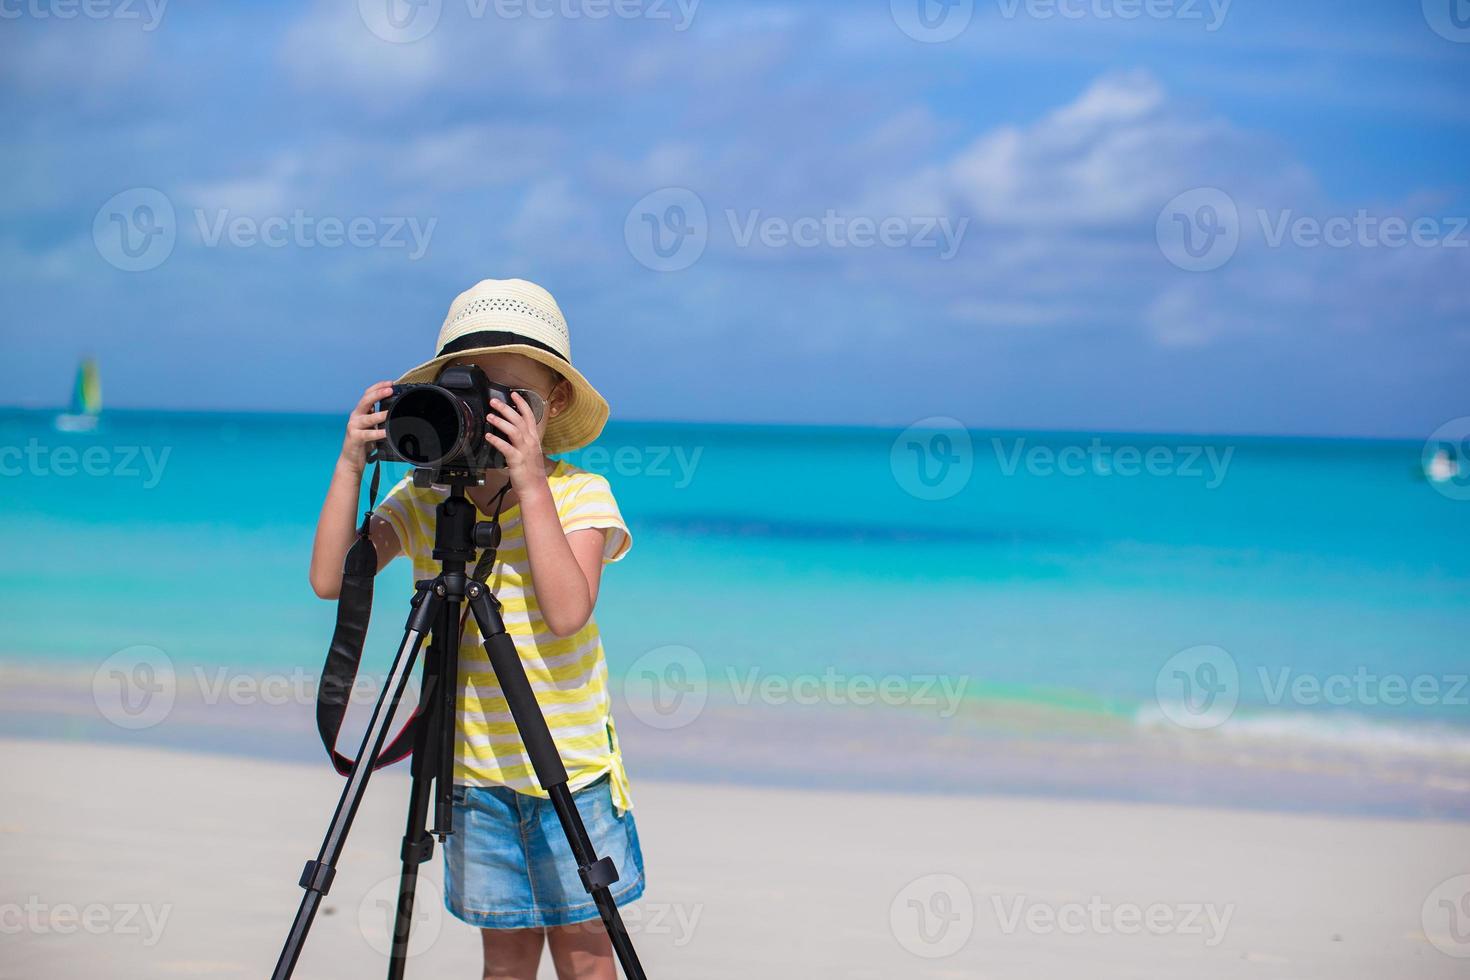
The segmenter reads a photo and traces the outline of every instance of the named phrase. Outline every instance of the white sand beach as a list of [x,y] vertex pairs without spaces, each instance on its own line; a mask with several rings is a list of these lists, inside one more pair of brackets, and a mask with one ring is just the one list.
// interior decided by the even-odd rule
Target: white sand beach
[[[1470,871],[1470,825],[1284,815],[1152,805],[704,786],[643,780],[634,787],[650,882],[646,898],[625,913],[650,976],[660,978],[1161,978],[1446,978],[1466,976],[1470,944],[1446,917],[1463,896],[1444,881]],[[268,975],[300,896],[296,876],[317,847],[341,783],[326,767],[89,743],[0,741],[0,868],[0,978],[258,977]],[[363,978],[382,972],[407,780],[396,768],[375,776],[322,916],[318,917],[296,975],[303,978]],[[477,977],[480,957],[474,931],[446,915],[437,900],[441,873],[437,857],[425,876],[410,977]]]

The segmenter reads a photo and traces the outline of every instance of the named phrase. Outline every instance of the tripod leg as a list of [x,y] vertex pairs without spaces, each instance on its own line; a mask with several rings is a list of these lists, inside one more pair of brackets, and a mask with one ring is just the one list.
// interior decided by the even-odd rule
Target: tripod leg
[[355,761],[347,779],[317,858],[308,862],[300,880],[305,892],[272,976],[274,980],[285,980],[291,976],[307,933],[322,899],[330,887],[342,849],[376,761],[386,739],[393,715],[400,701],[420,648],[442,603],[427,583],[423,583],[415,594],[404,636],[391,667],[387,683],[374,708]]
[[389,980],[401,980],[404,974],[412,925],[419,866],[432,858],[435,838],[425,829],[435,775],[436,727],[440,721],[437,699],[442,678],[443,660],[437,636],[427,651],[423,686],[420,693],[421,702],[428,710],[422,715],[411,758],[411,789],[404,836],[402,840],[400,882],[396,905],[388,972]]
[[445,603],[437,636],[441,648],[443,683],[437,699],[439,722],[435,729],[438,739],[436,754],[437,761],[434,829],[441,843],[452,830],[452,794],[455,773],[457,724],[458,718],[460,620],[462,608],[462,595],[451,591]]
[[[425,662],[424,681],[419,700],[424,709],[411,760],[411,789],[405,833],[402,840],[400,882],[396,906],[388,975],[388,980],[401,980],[405,973],[420,866],[432,857],[435,840],[426,828],[431,801],[439,797],[450,800],[452,783],[446,783],[444,774],[445,730],[449,733],[448,750],[452,757],[455,720],[452,713],[445,710],[445,691],[449,692],[452,706],[458,681],[456,641],[460,602],[449,596],[442,602]],[[436,831],[450,831],[450,816],[442,813],[436,820]]]
[[515,647],[506,631],[494,597],[482,583],[470,582],[466,594],[484,640],[483,645],[501,687],[540,784],[548,792],[574,856],[583,885],[592,896],[627,980],[645,980],[645,975],[608,887],[619,879],[611,857],[598,858],[567,784],[568,776]]

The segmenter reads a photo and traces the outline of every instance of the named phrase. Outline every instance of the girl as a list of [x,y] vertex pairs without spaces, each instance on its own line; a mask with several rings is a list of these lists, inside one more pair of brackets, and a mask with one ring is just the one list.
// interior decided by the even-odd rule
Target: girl
[[[514,279],[482,281],[456,298],[440,331],[436,357],[400,377],[398,384],[431,381],[449,364],[473,364],[511,392],[511,404],[493,401],[485,440],[505,456],[505,469],[487,472],[484,485],[466,491],[485,519],[505,481],[510,485],[502,510],[503,538],[488,585],[502,603],[502,612],[569,775],[569,785],[598,854],[612,858],[620,874],[611,894],[619,906],[637,899],[645,889],[642,859],[625,773],[610,713],[606,663],[593,613],[603,565],[625,556],[632,541],[606,479],[547,456],[584,446],[598,436],[608,416],[608,404],[572,365],[566,323],[552,295],[534,283]],[[616,980],[613,952],[583,884],[549,799],[537,781],[472,619],[461,636],[453,832],[445,846],[445,904],[453,915],[481,929],[485,977],[534,980],[544,944],[561,980]],[[375,403],[391,395],[392,382],[369,386],[353,411],[316,533],[309,577],[316,595],[333,600],[339,592],[344,558],[355,538],[356,511],[368,450],[385,435]],[[440,570],[432,558],[434,509],[445,491],[416,487],[405,477],[378,507],[369,525],[381,568],[401,553],[412,559],[415,579],[432,578]]]

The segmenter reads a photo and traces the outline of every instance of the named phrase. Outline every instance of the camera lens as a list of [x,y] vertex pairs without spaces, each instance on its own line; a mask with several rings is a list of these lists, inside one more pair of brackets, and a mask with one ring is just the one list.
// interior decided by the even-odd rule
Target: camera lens
[[385,422],[386,437],[394,451],[403,459],[416,466],[436,466],[453,455],[463,446],[469,408],[461,399],[443,388],[425,385],[416,387],[400,396],[392,406]]

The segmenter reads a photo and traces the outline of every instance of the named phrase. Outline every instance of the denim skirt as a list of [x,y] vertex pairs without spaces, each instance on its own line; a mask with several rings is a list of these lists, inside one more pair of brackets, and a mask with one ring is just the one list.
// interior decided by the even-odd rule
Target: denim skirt
[[[598,918],[597,908],[582,883],[575,862],[551,800],[517,793],[507,787],[453,787],[453,832],[445,843],[445,905],[454,916],[476,927],[495,929],[545,928],[569,925]],[[616,904],[622,905],[640,898],[644,890],[644,867],[633,813],[616,814],[607,775],[572,794],[598,857],[611,857],[620,876],[609,890]]]

